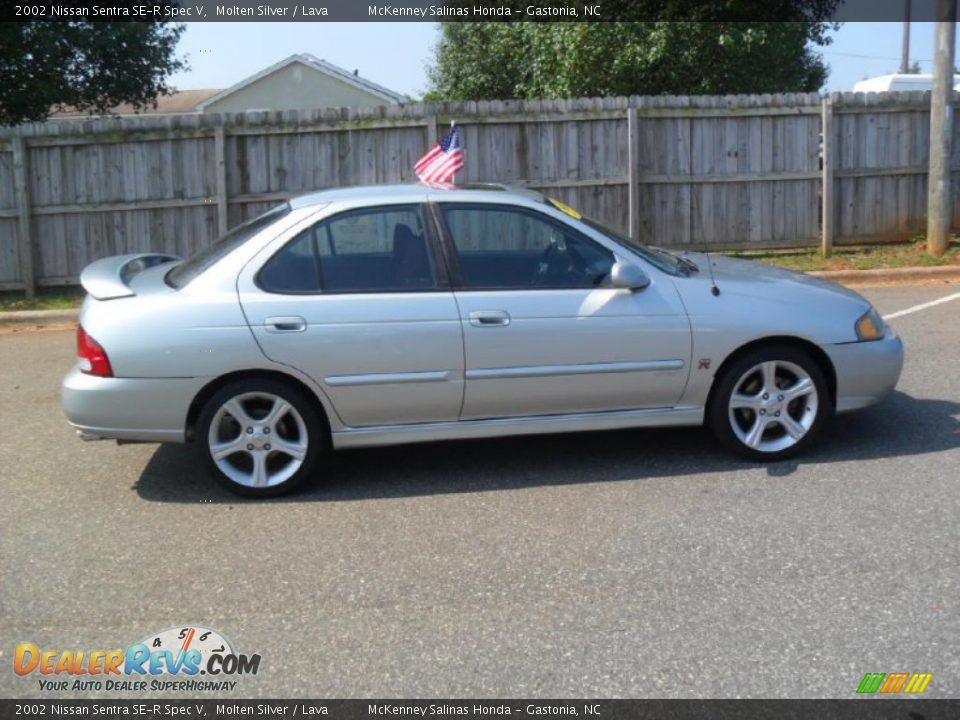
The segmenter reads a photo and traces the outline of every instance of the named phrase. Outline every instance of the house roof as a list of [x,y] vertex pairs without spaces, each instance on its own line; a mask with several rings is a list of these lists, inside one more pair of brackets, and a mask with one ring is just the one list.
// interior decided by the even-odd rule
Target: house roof
[[[151,115],[194,113],[198,110],[198,104],[219,93],[220,89],[196,89],[190,90],[177,91],[169,95],[159,95],[156,99],[157,104],[156,108],[149,106],[138,110],[129,104],[120,104],[110,109],[110,113],[118,115],[132,115],[136,114]],[[69,106],[62,106],[54,109],[50,116],[55,118],[86,117],[91,113]]]
[[383,99],[388,104],[408,102],[409,98],[402,94],[395,92],[361,77],[353,73],[307,53],[295,54],[248,77],[238,83],[215,94],[198,103],[196,109],[201,112],[208,106],[289,65],[299,63],[318,71],[345,83]]

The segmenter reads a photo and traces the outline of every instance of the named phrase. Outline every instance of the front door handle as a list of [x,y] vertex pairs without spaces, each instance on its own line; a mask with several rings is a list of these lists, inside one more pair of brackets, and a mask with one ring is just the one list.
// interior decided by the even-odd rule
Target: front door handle
[[265,318],[264,324],[266,331],[276,333],[303,332],[307,327],[307,322],[303,317],[297,316],[274,316]]
[[471,325],[478,327],[498,327],[509,326],[511,319],[508,312],[501,310],[481,310],[469,312],[469,321]]

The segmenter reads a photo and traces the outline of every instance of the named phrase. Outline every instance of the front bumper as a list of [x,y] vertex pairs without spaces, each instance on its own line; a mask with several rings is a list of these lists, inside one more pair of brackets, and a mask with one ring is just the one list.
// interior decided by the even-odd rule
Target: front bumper
[[903,343],[890,327],[882,340],[823,346],[835,369],[837,381],[837,393],[836,406],[837,412],[847,412],[867,407],[880,401],[893,390],[900,376],[904,359]]
[[112,439],[147,442],[184,442],[188,410],[193,399],[208,380],[203,378],[101,378],[82,373],[75,367],[65,376],[62,387],[62,407],[67,418],[83,439]]

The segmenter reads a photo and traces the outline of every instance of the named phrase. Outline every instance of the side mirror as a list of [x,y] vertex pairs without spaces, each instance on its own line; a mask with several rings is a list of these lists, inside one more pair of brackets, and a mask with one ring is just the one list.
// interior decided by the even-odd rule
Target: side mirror
[[612,287],[617,288],[628,289],[632,291],[640,290],[650,285],[650,278],[639,266],[621,261],[616,261],[613,266],[610,272],[610,283]]

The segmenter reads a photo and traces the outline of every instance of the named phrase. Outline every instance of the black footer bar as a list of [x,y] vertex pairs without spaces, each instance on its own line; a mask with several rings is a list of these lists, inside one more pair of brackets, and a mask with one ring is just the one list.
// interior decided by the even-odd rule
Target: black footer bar
[[960,700],[863,698],[850,700],[528,700],[521,699],[481,700],[230,700],[194,699],[0,700],[0,718],[44,719],[48,718],[109,717],[215,719],[224,718],[288,718],[355,720],[432,720],[521,718],[525,720],[557,720],[561,718],[576,718],[580,720],[752,720],[756,719],[797,720],[844,720],[848,718],[861,720],[957,720],[960,716]]

